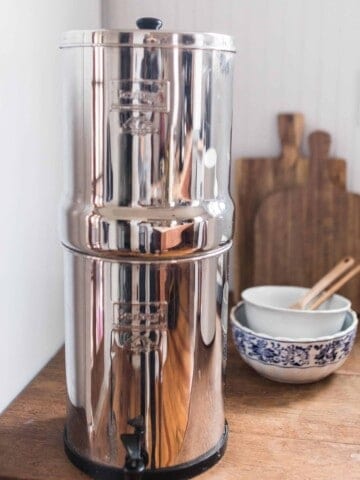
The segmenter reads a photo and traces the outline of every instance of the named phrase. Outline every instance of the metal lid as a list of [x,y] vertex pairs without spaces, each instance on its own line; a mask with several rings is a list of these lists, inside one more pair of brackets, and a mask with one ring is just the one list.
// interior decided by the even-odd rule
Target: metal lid
[[190,33],[158,31],[162,24],[160,20],[152,18],[138,19],[137,24],[140,28],[139,30],[92,30],[72,31],[66,32],[62,35],[60,48],[75,47],[94,47],[98,46],[119,47],[142,47],[196,49],[222,50],[225,51],[235,52],[235,45],[232,37],[228,35],[209,33]]

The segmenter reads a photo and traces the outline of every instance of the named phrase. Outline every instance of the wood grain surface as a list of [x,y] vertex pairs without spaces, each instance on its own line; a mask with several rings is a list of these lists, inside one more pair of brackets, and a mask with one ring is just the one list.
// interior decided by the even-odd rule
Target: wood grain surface
[[278,114],[278,128],[282,151],[279,157],[257,158],[244,158],[237,161],[234,166],[235,174],[235,189],[233,195],[235,203],[235,228],[233,252],[234,257],[233,272],[233,285],[234,301],[239,300],[241,291],[253,284],[254,257],[255,253],[254,242],[254,224],[256,213],[263,199],[268,195],[281,188],[303,183],[307,177],[308,161],[299,150],[303,134],[304,122],[302,114]]
[[[201,480],[274,480],[278,478],[289,480],[360,480],[360,344],[358,340],[349,359],[335,374],[320,382],[307,385],[289,385],[272,382],[261,377],[243,363],[231,344],[229,351],[226,396],[226,413],[230,428],[229,442],[224,458],[210,470],[197,478]],[[64,356],[62,350],[15,401],[0,418],[0,480],[77,480],[90,478],[70,464],[63,451],[62,436],[65,414],[65,393]]]
[[[278,129],[281,147],[281,153],[279,157],[257,158],[244,158],[235,162],[235,186],[233,194],[236,208],[235,221],[235,229],[233,253],[234,257],[233,268],[233,289],[234,299],[238,302],[242,290],[254,284],[255,243],[254,226],[256,214],[263,200],[269,195],[279,190],[305,184],[308,178],[309,170],[309,159],[303,155],[300,148],[302,140],[304,127],[304,119],[301,113],[283,113],[278,115]],[[346,164],[344,160],[336,158],[327,158],[323,164],[331,181],[341,189],[345,189],[346,175]]]
[[[266,198],[257,212],[255,223],[255,268],[254,284],[286,284],[310,287],[318,280],[343,257],[351,254],[358,262],[360,258],[360,195],[347,192],[335,185],[329,175],[326,166],[330,144],[330,136],[327,132],[318,131],[311,134],[309,139],[311,156],[309,176],[305,186],[289,188],[271,195]],[[351,299],[356,310],[360,312],[360,279],[358,275],[339,291]]]

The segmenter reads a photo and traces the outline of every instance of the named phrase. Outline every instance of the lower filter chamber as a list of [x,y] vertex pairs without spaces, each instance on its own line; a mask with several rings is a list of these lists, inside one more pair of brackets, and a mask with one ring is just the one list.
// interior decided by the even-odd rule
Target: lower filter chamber
[[179,260],[159,261],[141,261],[133,259],[112,260],[80,254],[65,248],[66,366],[68,409],[66,425],[66,449],[71,460],[87,472],[104,472],[103,478],[120,478],[126,457],[126,452],[120,437],[133,432],[128,420],[141,416],[144,424],[143,444],[148,459],[144,478],[160,478],[159,474],[177,473],[191,475],[198,473],[217,461],[223,453],[227,432],[225,425],[223,398],[223,377],[225,366],[228,305],[228,246],[207,254]]

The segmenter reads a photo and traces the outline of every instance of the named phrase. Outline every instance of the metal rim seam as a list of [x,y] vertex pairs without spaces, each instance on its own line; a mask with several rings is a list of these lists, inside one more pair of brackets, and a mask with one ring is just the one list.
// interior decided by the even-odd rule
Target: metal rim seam
[[160,258],[155,255],[152,257],[147,256],[141,257],[135,256],[133,257],[128,255],[113,257],[115,256],[108,256],[81,251],[69,246],[62,242],[62,246],[67,250],[74,254],[85,256],[89,258],[117,263],[146,264],[178,263],[184,263],[195,260],[200,260],[213,257],[218,256],[228,251],[232,246],[232,239],[225,245],[213,250],[200,253],[195,253],[194,255],[166,257]]
[[76,43],[72,44],[66,44],[60,45],[59,49],[74,48],[80,47],[82,48],[87,47],[100,48],[98,47],[107,48],[120,48],[124,47],[131,48],[145,48],[153,49],[190,50],[213,51],[219,51],[232,53],[236,53],[236,49],[227,48],[198,46],[175,45],[148,44],[136,44],[114,43],[86,43],[80,44],[81,43]]

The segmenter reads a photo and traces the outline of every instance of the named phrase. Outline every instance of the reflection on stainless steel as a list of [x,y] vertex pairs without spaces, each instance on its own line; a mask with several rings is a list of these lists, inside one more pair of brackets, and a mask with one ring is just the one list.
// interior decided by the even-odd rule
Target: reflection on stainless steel
[[[224,321],[227,317],[227,303],[223,293],[227,283],[227,246],[205,258],[183,260],[175,262],[141,262],[106,260],[66,251],[65,260],[68,271],[77,272],[76,276],[68,275],[66,306],[67,331],[66,354],[67,383],[69,400],[68,438],[88,457],[115,465],[124,464],[124,453],[120,440],[120,434],[129,430],[127,420],[141,413],[145,419],[146,444],[152,468],[168,466],[191,460],[213,447],[221,436],[224,426],[222,387],[222,354],[226,337]],[[215,276],[209,277],[209,272],[214,272]]]
[[144,422],[144,443],[149,456],[148,468],[171,467],[191,461],[212,449],[223,435],[224,423],[222,382],[226,348],[228,251],[231,245],[233,206],[228,192],[231,130],[232,43],[227,36],[204,34],[169,34],[151,31],[123,32],[73,32],[64,36],[64,82],[66,185],[64,194],[61,233],[65,248],[66,360],[68,398],[67,439],[78,454],[99,463],[120,467],[124,466],[125,454],[120,435],[133,432],[128,420],[141,416]]
[[231,241],[233,206],[228,192],[231,124],[231,109],[232,53],[224,51],[147,48],[100,48],[64,48],[65,66],[65,90],[66,144],[67,178],[63,205],[65,213],[62,218],[62,238],[65,245],[85,253],[108,254],[118,256],[158,254],[182,255],[212,249]]

